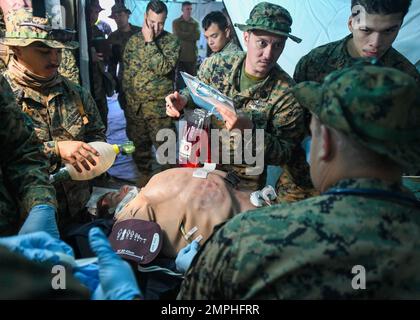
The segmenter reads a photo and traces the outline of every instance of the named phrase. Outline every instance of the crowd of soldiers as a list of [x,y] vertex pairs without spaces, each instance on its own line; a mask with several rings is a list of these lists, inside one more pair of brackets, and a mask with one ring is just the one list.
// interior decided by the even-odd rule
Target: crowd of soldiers
[[[214,105],[224,120],[212,119],[212,128],[253,132],[254,142],[257,128],[264,130],[264,144],[252,146],[252,153],[264,153],[264,165],[259,175],[247,175],[248,164],[222,164],[219,169],[234,172],[240,179],[238,188],[256,191],[265,185],[268,165],[282,166],[283,172],[277,183],[278,205],[239,214],[216,228],[212,237],[191,255],[187,250],[179,253],[190,265],[179,292],[179,299],[240,299],[369,298],[419,298],[418,274],[419,258],[420,202],[402,186],[402,175],[418,173],[420,130],[420,75],[414,65],[392,47],[411,4],[411,0],[352,0],[348,37],[314,49],[299,61],[292,79],[277,63],[289,39],[297,43],[303,41],[292,33],[293,18],[284,7],[263,1],[253,8],[246,23],[235,25],[243,32],[245,53],[232,42],[231,30],[224,15],[213,11],[201,22],[212,54],[198,67],[197,78],[231,98],[237,112],[231,111],[220,102]],[[17,288],[13,297],[28,297],[28,291],[19,292],[17,281],[27,273],[33,263],[11,252],[17,252],[32,260],[41,259],[30,250],[40,250],[32,243],[51,243],[48,237],[57,238],[70,223],[83,221],[83,207],[90,195],[88,182],[65,181],[50,185],[48,175],[67,162],[80,171],[96,164],[92,154],[98,154],[87,142],[104,141],[107,120],[106,87],[116,85],[127,122],[127,135],[137,148],[134,158],[141,175],[139,186],[144,186],[156,171],[152,149],[161,146],[156,136],[159,129],[175,129],[175,122],[187,108],[196,108],[187,89],[177,91],[175,74],[181,69],[195,75],[196,48],[192,47],[199,36],[199,25],[191,16],[191,3],[183,2],[181,17],[173,22],[174,35],[164,30],[168,7],[161,1],[153,0],[148,3],[141,29],[128,23],[130,12],[122,3],[114,5],[111,16],[119,28],[106,38],[97,25],[98,14],[102,9],[97,1],[90,1],[91,41],[96,44],[92,53],[93,86],[90,93],[67,74],[76,44],[64,32],[50,33],[50,19],[33,16],[32,8],[22,5],[9,10],[3,6],[5,32],[1,43],[10,51],[1,76],[1,162],[0,235],[7,236],[0,239],[2,261],[18,261],[23,267],[6,281]],[[99,257],[99,292],[93,289],[95,298],[136,299],[142,296],[127,265],[113,253],[103,234],[93,229],[90,235],[92,248]],[[45,267],[38,266],[39,277],[24,282],[23,291],[31,282],[46,298],[55,295],[42,281],[50,284],[49,258],[44,258]],[[366,289],[358,290],[352,284],[354,265],[366,269]],[[309,133],[312,137],[309,168],[301,142]],[[74,289],[65,294],[86,297],[78,282],[71,282]],[[78,281],[92,290],[86,277],[74,274]],[[2,276],[13,272],[9,264],[1,265]],[[250,145],[244,136],[242,141],[231,139],[228,143]],[[111,55],[100,49],[104,43],[111,46]],[[123,277],[115,268],[127,270]],[[41,229],[50,235],[32,233]],[[58,251],[67,250],[63,243]]]

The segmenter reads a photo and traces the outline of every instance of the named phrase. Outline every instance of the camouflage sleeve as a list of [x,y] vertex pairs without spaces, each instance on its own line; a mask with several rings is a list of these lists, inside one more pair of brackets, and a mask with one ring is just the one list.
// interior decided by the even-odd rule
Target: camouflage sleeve
[[146,43],[144,56],[147,57],[147,68],[151,71],[157,75],[165,75],[171,72],[175,69],[179,57],[180,51],[180,47],[179,42],[176,38],[171,36],[172,39],[169,39],[169,41],[162,42],[162,46],[160,47],[154,42]]
[[17,108],[13,94],[7,84],[6,80],[3,77],[0,81],[1,98],[0,105],[1,118],[0,133],[0,139],[2,146],[2,170],[13,189],[11,192],[17,196],[20,200],[23,211],[26,213],[34,206],[40,204],[49,204],[56,207],[55,191],[48,181],[49,178],[48,173],[49,163],[42,151],[42,146],[30,124],[30,119]]
[[[277,104],[275,104],[272,113],[272,119],[270,119],[264,134],[265,163],[271,165],[283,165],[288,162],[293,158],[293,151],[295,147],[300,145],[305,136],[305,114],[304,110],[297,101],[291,92],[287,92],[279,97]],[[254,125],[257,129],[263,126],[255,123],[257,122],[253,119]]]
[[134,77],[132,75],[137,73],[138,69],[135,64],[139,62],[138,52],[137,48],[139,47],[139,37],[136,35],[130,37],[125,47],[123,55],[123,72],[122,83],[124,94],[128,96],[130,95],[130,91],[133,86]]
[[63,49],[62,52],[62,60],[58,71],[61,75],[74,82],[78,84],[79,84],[79,69],[77,65],[75,57],[72,51],[67,49]]
[[48,141],[43,143],[44,147],[44,154],[46,155],[50,162],[51,166],[57,163],[60,159],[59,155],[57,153],[58,150],[57,149],[56,141]]
[[90,93],[83,88],[79,86],[81,90],[80,92],[84,109],[89,121],[85,127],[85,133],[84,140],[85,142],[102,141],[106,141],[106,130],[104,125],[101,119],[98,109],[94,100]]

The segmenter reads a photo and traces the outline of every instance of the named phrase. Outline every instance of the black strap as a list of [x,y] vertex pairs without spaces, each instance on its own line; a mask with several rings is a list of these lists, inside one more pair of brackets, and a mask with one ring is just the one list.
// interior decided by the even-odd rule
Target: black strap
[[366,189],[362,188],[358,189],[334,188],[326,191],[321,195],[354,195],[368,197],[378,198],[383,199],[388,201],[392,201],[392,200],[400,202],[408,203],[415,206],[420,208],[420,201],[413,196],[404,193],[384,190],[378,189]]
[[225,177],[224,176],[224,180],[228,183],[234,188],[236,188],[241,180],[239,176],[234,172],[233,171],[229,171]]

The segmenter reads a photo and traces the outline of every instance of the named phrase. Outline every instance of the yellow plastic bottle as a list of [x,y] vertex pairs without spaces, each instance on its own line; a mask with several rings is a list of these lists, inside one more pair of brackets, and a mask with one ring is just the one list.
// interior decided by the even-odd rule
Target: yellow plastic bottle
[[132,142],[130,141],[120,145],[115,144],[111,144],[104,142],[97,141],[88,143],[90,145],[99,152],[99,156],[92,156],[97,164],[94,166],[88,162],[87,162],[91,170],[86,170],[83,166],[79,166],[82,170],[82,172],[78,172],[73,166],[74,165],[67,164],[56,173],[50,176],[50,183],[72,179],[70,180],[83,181],[90,180],[100,175],[108,170],[113,164],[118,154],[130,154],[134,152],[135,148]]

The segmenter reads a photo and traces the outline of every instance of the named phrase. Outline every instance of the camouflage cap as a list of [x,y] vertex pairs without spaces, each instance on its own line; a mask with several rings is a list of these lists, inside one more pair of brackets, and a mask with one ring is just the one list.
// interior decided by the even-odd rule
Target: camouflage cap
[[283,7],[278,5],[266,2],[263,2],[256,5],[252,10],[249,18],[246,22],[246,24],[235,24],[241,31],[260,30],[269,32],[278,35],[285,36],[290,38],[299,44],[302,40],[299,38],[290,34],[291,32],[291,26],[293,21],[291,16],[289,12]]
[[415,80],[408,75],[398,70],[364,63],[360,63],[355,66],[334,72],[325,78],[323,83],[307,82],[300,83],[292,89],[299,103],[308,109],[319,118],[322,123],[343,133],[371,150],[388,157],[406,169],[410,170],[417,167],[420,159],[420,94]]
[[78,43],[72,40],[74,36],[74,31],[59,29],[52,29],[50,18],[35,17],[32,12],[32,8],[22,8],[17,10],[11,11],[5,16],[6,31],[4,37],[0,41],[3,44],[9,46],[19,46],[24,47],[36,42],[40,42],[52,48],[63,49],[74,49],[78,47]]
[[111,9],[111,15],[108,17],[113,19],[115,18],[115,14],[121,12],[128,12],[126,13],[131,14],[131,11],[127,8],[126,8],[124,4],[115,4]]

